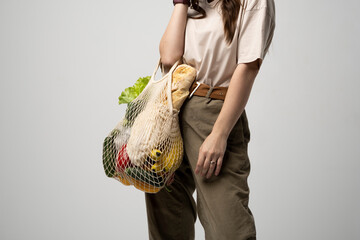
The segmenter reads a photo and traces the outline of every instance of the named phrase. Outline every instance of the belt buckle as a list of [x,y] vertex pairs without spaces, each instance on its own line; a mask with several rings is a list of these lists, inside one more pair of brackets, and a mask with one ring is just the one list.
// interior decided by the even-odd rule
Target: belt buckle
[[190,94],[188,97],[189,100],[192,96],[193,96],[194,92],[198,89],[201,84],[200,82],[196,81],[197,86],[195,88]]

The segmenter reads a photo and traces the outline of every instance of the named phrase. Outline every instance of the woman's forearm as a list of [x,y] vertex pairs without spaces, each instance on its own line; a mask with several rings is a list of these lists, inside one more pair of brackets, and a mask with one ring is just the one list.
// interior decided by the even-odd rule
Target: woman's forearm
[[187,18],[188,5],[184,4],[176,4],[174,7],[173,12],[167,27],[160,41],[159,48],[161,60],[164,66],[165,70],[167,70],[183,55],[184,49],[185,30]]
[[226,138],[227,139],[232,129],[236,123],[243,111],[249,98],[252,87],[255,79],[259,70],[259,64],[256,60],[255,62],[243,64],[239,64],[235,70],[230,82],[222,108],[212,130],[212,133]]

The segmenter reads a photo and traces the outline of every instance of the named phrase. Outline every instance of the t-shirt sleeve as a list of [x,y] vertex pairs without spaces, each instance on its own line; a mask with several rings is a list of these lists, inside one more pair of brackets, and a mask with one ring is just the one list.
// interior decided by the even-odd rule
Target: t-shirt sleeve
[[246,10],[244,13],[242,22],[240,30],[238,37],[237,48],[237,64],[250,62],[254,61],[259,58],[263,60],[267,52],[272,41],[275,26],[275,22],[274,15],[269,12],[271,10],[267,7],[257,8],[259,9]]

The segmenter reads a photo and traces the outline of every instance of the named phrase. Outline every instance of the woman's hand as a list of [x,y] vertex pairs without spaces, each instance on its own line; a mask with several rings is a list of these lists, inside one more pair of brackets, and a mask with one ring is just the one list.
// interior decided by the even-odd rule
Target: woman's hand
[[226,135],[222,135],[215,132],[212,132],[205,140],[201,146],[199,150],[198,162],[196,166],[195,173],[205,177],[206,174],[206,178],[210,178],[213,174],[215,170],[216,177],[220,172],[223,161],[223,159],[227,144],[227,139]]

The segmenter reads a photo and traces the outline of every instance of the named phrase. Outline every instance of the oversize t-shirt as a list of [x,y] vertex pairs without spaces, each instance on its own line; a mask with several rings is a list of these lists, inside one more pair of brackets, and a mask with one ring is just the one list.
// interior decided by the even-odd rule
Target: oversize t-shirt
[[238,64],[243,63],[251,62],[259,58],[264,59],[272,40],[275,26],[275,8],[273,0],[245,0],[244,9],[240,7],[239,15],[237,21],[236,30],[231,44],[229,46],[225,40],[224,27],[221,12],[221,3],[215,4],[220,0],[215,0],[209,4],[206,0],[199,0],[199,5],[206,11],[207,15],[205,18],[199,19],[192,18],[192,16],[200,16],[194,9],[188,8],[188,16],[186,25],[185,36],[184,58],[186,63],[194,67],[197,71],[197,81],[213,86],[219,86],[228,87],[232,76]]

